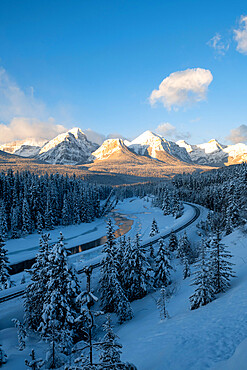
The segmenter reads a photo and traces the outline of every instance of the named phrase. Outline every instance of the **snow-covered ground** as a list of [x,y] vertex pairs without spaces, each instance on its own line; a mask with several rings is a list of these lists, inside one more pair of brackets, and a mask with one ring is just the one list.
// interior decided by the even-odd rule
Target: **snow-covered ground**
[[156,300],[159,293],[151,294],[141,300],[132,303],[135,315],[134,319],[118,328],[117,333],[123,346],[123,358],[134,363],[141,370],[156,369],[205,369],[209,368],[220,369],[246,369],[247,359],[247,265],[247,235],[238,230],[223,239],[224,243],[229,246],[234,256],[232,260],[236,265],[234,267],[237,277],[233,279],[231,288],[226,293],[222,294],[214,301],[206,306],[194,311],[189,310],[189,296],[194,292],[194,287],[190,285],[193,277],[183,280],[180,265],[174,275],[174,293],[167,305],[167,309],[170,316],[168,320],[162,322],[159,317],[159,313],[156,307]]
[[[191,284],[193,277],[182,280],[182,267],[178,261],[174,261],[177,270],[173,272],[172,295],[167,304],[167,309],[170,316],[169,320],[161,321],[156,305],[159,292],[152,293],[140,300],[133,302],[134,318],[130,321],[120,326],[116,325],[115,330],[123,346],[122,353],[123,360],[133,362],[139,370],[198,369],[246,369],[247,357],[247,283],[247,235],[240,228],[222,240],[228,246],[233,255],[234,269],[237,277],[232,280],[232,286],[226,293],[222,294],[214,301],[206,306],[194,311],[189,310],[189,297],[195,289]],[[36,348],[39,355],[44,358],[45,344],[41,342],[37,344],[37,339],[33,337],[28,340],[26,349],[20,353],[17,348],[16,330],[12,327],[11,318],[16,317],[22,320],[22,299],[18,298],[12,301],[1,304],[0,342],[10,357],[3,369],[25,369],[24,360],[28,355],[32,347]],[[153,209],[150,202],[137,199],[131,199],[118,205],[118,212],[122,212],[135,220],[130,235],[140,232],[143,240],[148,237],[151,222],[154,216],[162,233],[175,225],[176,222],[185,222],[185,220],[164,217],[159,209]],[[194,222],[187,230],[188,235],[196,247],[199,240]],[[97,286],[98,272],[95,272],[93,285],[97,296]],[[191,207],[187,207],[184,217],[188,219],[192,218],[189,214]],[[201,218],[205,218],[207,211],[201,207]],[[80,258],[86,254],[84,252]]]

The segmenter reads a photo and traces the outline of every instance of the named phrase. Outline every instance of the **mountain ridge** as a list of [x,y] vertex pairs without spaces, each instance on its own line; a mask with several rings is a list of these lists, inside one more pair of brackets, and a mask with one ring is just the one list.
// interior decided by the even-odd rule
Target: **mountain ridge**
[[50,140],[44,140],[36,141],[30,138],[25,140],[12,142],[1,145],[0,150],[23,157],[43,161],[50,164],[69,165],[88,165],[91,172],[93,167],[98,168],[102,168],[106,172],[108,167],[112,169],[116,167],[116,163],[121,163],[122,168],[125,161],[128,166],[133,167],[133,162],[138,166],[160,167],[160,163],[167,168],[195,166],[204,166],[219,167],[232,164],[247,162],[247,145],[242,143],[231,145],[224,145],[213,139],[205,143],[193,145],[184,140],[180,140],[176,142],[170,141],[160,135],[148,130],[143,133],[131,141],[120,139],[107,139],[100,146],[88,140],[87,137],[80,128],[75,127],[61,134]]

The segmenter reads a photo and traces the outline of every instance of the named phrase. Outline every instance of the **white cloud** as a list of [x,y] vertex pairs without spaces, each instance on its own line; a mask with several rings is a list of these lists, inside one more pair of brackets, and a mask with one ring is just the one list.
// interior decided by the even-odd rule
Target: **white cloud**
[[47,122],[43,122],[36,119],[16,117],[8,124],[0,124],[0,144],[11,142],[17,140],[23,140],[27,138],[32,138],[38,140],[36,141],[43,140],[48,140],[53,138],[59,134],[68,130],[62,125],[55,124],[54,120],[50,118]]
[[0,143],[5,143],[17,140],[22,140],[28,138],[32,138],[37,140],[44,139],[50,139],[67,130],[63,125],[57,124],[53,118],[49,117],[45,104],[34,97],[34,88],[30,87],[29,92],[24,92],[17,84],[14,80],[10,78],[8,74],[4,68],[0,67]]
[[170,123],[166,122],[167,123],[162,123],[159,125],[158,126],[155,131],[159,134],[163,136],[173,136],[175,134],[176,130],[176,128],[172,125]]
[[215,33],[217,34],[211,39],[209,41],[207,44],[209,46],[213,48],[218,54],[223,55],[228,51],[229,47],[229,43],[223,40],[220,34],[219,33]]
[[83,131],[87,137],[88,140],[95,143],[99,145],[101,145],[105,139],[105,135],[94,131],[89,128],[85,130],[83,130]]
[[186,132],[188,133],[178,132],[176,128],[176,127],[171,124],[167,122],[165,123],[161,123],[160,126],[159,124],[155,130],[157,133],[166,138],[166,137],[170,137],[173,139],[177,140],[184,139],[184,140],[190,138],[190,133]]
[[239,23],[239,28],[234,30],[234,38],[237,43],[237,45],[236,50],[241,53],[243,54],[247,54],[247,16],[241,16]]
[[111,133],[106,136],[106,135],[99,133],[88,128],[88,129],[82,131],[86,134],[86,135],[89,141],[96,143],[99,145],[101,145],[104,141],[108,139],[112,139],[119,138],[125,140],[126,138],[120,134],[118,133]]
[[33,97],[33,89],[31,86],[29,93],[25,93],[9,76],[4,68],[0,67],[0,121],[6,122],[10,122],[14,117],[27,117],[44,119],[47,115],[45,104]]
[[174,72],[164,79],[159,86],[159,90],[153,90],[150,97],[150,104],[153,105],[158,101],[162,103],[169,110],[173,107],[175,109],[182,106],[203,100],[206,98],[206,95],[209,84],[213,81],[213,77],[210,71],[205,69],[199,68],[196,68],[183,71]]
[[236,143],[247,142],[247,125],[245,125],[243,124],[236,128],[231,130],[230,135],[226,138],[229,140],[233,143],[236,144]]

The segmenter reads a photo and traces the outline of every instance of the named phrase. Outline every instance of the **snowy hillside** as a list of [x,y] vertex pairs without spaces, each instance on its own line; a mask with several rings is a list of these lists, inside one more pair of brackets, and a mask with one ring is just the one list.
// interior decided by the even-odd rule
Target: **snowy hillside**
[[89,141],[84,133],[78,128],[74,128],[64,133],[59,135],[42,147],[37,157],[49,163],[56,164],[71,164],[86,163],[91,153],[99,146]]

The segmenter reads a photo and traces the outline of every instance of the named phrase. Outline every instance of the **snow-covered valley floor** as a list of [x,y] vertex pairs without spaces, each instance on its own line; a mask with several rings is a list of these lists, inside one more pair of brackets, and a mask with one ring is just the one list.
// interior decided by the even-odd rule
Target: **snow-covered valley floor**
[[[206,306],[190,312],[189,305],[189,296],[194,292],[194,287],[190,285],[194,276],[182,280],[182,267],[178,261],[173,261],[176,268],[172,275],[173,282],[171,287],[173,293],[166,307],[171,318],[161,322],[156,302],[160,292],[152,293],[142,299],[132,303],[134,318],[130,321],[121,325],[116,325],[114,330],[119,337],[119,342],[123,345],[122,354],[122,359],[134,363],[139,370],[205,369],[209,368],[220,369],[246,369],[247,357],[247,235],[240,228],[222,240],[234,255],[232,260],[235,264],[234,269],[237,277],[232,280],[232,286],[226,293],[222,294],[214,301]],[[47,345],[33,337],[28,339],[26,350],[18,352],[16,331],[10,319],[16,317],[22,320],[23,313],[21,297],[1,304],[0,342],[9,356],[9,360],[3,368],[7,370],[20,369],[25,369],[24,361],[33,346],[37,352],[37,355],[44,358]],[[132,238],[137,231],[142,235],[142,240],[148,239],[151,222],[155,218],[161,233],[186,222],[191,216],[192,208],[186,205],[184,216],[177,220],[169,216],[164,217],[160,209],[151,207],[151,202],[138,199],[131,199],[118,204],[117,210],[125,214],[135,221],[129,234]],[[89,251],[70,257],[73,262],[79,263],[80,259],[89,262],[99,259],[101,247],[94,251]],[[187,229],[188,236],[196,248],[199,239],[195,223]],[[99,271],[94,273],[93,284],[96,296],[97,294]],[[206,217],[208,211],[201,207],[201,220]],[[91,224],[86,226],[91,228]]]

